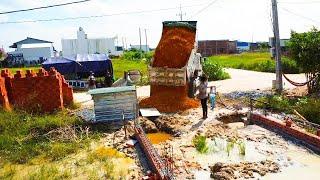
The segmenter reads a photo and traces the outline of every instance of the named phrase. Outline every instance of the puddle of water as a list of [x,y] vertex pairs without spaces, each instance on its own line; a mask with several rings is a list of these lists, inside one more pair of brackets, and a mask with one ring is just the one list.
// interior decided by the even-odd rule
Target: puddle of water
[[264,155],[260,154],[256,148],[256,146],[253,142],[249,141],[243,141],[245,146],[245,155],[241,155],[240,152],[239,146],[238,144],[234,144],[234,146],[230,151],[228,155],[227,149],[228,143],[227,139],[217,138],[213,139],[215,140],[210,140],[208,141],[209,153],[205,154],[199,154],[199,153],[195,151],[193,152],[193,156],[197,159],[200,164],[209,165],[211,165],[217,162],[230,163],[236,163],[245,161],[254,162],[255,162],[267,159]]
[[[245,146],[245,156],[240,155],[238,147],[235,143],[234,149],[230,151],[230,155],[226,152],[227,141],[226,139],[216,138],[215,141],[207,141],[211,151],[207,154],[200,154],[193,150],[188,153],[188,156],[191,156],[204,167],[215,164],[216,162],[231,163],[236,163],[248,161],[249,162],[256,162],[267,159],[279,163],[281,171],[275,174],[268,174],[262,177],[257,176],[258,179],[293,179],[291,180],[300,179],[319,179],[320,175],[320,156],[308,151],[304,148],[286,141],[274,134],[264,129],[254,126],[250,126],[238,132],[242,134],[247,134],[253,137],[262,137],[259,142],[256,141],[244,140]],[[195,171],[195,179],[202,179],[200,180],[210,179],[210,171]],[[273,143],[269,143],[271,139]]]
[[151,133],[147,134],[148,139],[150,140],[152,144],[158,144],[166,141],[172,138],[173,137],[169,134],[160,132],[161,133]]

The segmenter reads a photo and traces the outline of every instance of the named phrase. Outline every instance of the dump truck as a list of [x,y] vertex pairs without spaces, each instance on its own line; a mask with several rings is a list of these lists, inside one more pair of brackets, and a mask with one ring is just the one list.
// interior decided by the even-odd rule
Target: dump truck
[[[202,73],[201,58],[201,54],[197,52],[197,44],[194,38],[194,47],[190,51],[185,53],[189,54],[189,58],[186,64],[181,68],[159,67],[155,67],[154,62],[154,57],[151,61],[150,65],[148,66],[150,82],[151,85],[175,86],[184,86],[188,84],[190,80],[192,80],[196,70],[200,74]],[[196,28],[197,22],[195,21],[164,21],[163,24],[163,36],[165,35],[169,38],[175,38],[176,35],[174,34],[170,36],[165,34],[165,30],[175,28],[177,29],[182,28],[187,28],[195,32],[196,32]],[[173,58],[172,61],[176,61]]]

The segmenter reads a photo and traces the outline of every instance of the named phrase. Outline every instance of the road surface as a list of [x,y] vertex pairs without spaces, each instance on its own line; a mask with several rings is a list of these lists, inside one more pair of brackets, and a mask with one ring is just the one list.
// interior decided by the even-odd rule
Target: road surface
[[[276,76],[274,73],[269,73],[250,71],[246,70],[234,69],[225,69],[230,75],[232,79],[223,80],[219,81],[209,82],[209,85],[213,85],[218,86],[217,91],[221,93],[229,93],[235,91],[243,91],[258,90],[256,89],[263,90],[272,89],[272,80],[275,80]],[[74,97],[76,101],[81,103],[85,102],[89,102],[91,100],[91,96],[84,93],[74,93]],[[138,97],[146,97],[150,96],[150,86],[143,86],[137,88],[137,93]],[[306,80],[304,74],[292,74],[287,76],[292,80],[298,82],[305,82]],[[284,89],[291,89],[295,87],[284,79]]]
[[[221,93],[229,93],[235,91],[247,91],[260,89],[258,90],[264,90],[271,89],[272,87],[272,80],[276,80],[276,76],[275,73],[269,73],[250,71],[246,70],[234,69],[226,69],[226,71],[230,74],[231,78],[232,79],[223,80],[219,81],[209,82],[210,87],[211,86],[213,85],[218,87],[217,91]],[[139,97],[148,97],[150,93],[150,86],[142,86],[144,87],[139,87],[137,91]],[[306,82],[306,78],[305,78],[304,74],[292,74],[287,77],[294,81],[299,82]],[[291,89],[295,87],[293,86],[283,78],[284,82],[284,88],[287,89]]]

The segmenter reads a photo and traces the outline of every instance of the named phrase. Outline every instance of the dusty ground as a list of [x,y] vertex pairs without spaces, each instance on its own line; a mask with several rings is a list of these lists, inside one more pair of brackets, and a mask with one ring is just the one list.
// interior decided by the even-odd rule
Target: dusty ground
[[[151,133],[158,132],[164,132],[169,133],[174,136],[165,142],[154,145],[162,155],[166,144],[174,148],[175,175],[179,179],[210,179],[210,175],[215,176],[210,171],[210,167],[214,167],[217,163],[224,163],[220,174],[220,179],[236,178],[273,179],[299,179],[303,178],[312,179],[317,179],[320,175],[320,157],[306,149],[297,145],[293,142],[288,141],[276,134],[258,126],[245,126],[240,122],[241,118],[236,116],[232,118],[226,118],[230,114],[234,114],[234,112],[219,105],[215,111],[209,111],[208,116],[209,118],[205,120],[201,119],[202,113],[200,108],[191,110],[177,114],[169,114],[165,115],[160,118],[150,120],[142,118],[140,121],[147,131]],[[261,90],[270,89],[273,79],[275,79],[275,74],[269,73],[264,73],[231,69],[226,70],[231,74],[232,79],[209,83],[218,86],[218,91],[222,93],[228,93],[232,91],[247,91],[259,89]],[[135,165],[141,168],[138,172],[141,176],[141,171],[146,171],[144,164],[139,162],[138,154],[134,148],[129,148],[124,146],[125,144],[123,131],[119,131],[111,134],[107,134],[103,141],[108,146],[114,146],[129,157],[135,159]],[[87,119],[93,116],[93,103],[90,96],[85,93],[75,93],[75,100],[80,103],[84,109],[83,118]],[[209,148],[209,152],[205,154],[201,154],[197,152],[192,142],[193,138],[197,135],[206,135]],[[234,139],[245,144],[245,155],[240,155],[237,143],[228,155],[226,148],[228,139]],[[145,86],[137,89],[138,98],[149,96],[149,87]],[[289,77],[297,81],[301,82],[305,81],[304,75],[289,75]],[[227,105],[232,106],[240,102],[231,100],[226,102]],[[294,88],[285,82],[285,88]],[[259,92],[253,94],[259,96],[265,92]],[[249,108],[242,108],[242,113],[246,112]],[[230,173],[234,176],[221,176],[226,174]],[[229,96],[238,96],[238,94],[231,94]],[[299,93],[305,90],[297,90]],[[114,138],[116,143],[110,140]],[[271,164],[273,168],[268,168]]]

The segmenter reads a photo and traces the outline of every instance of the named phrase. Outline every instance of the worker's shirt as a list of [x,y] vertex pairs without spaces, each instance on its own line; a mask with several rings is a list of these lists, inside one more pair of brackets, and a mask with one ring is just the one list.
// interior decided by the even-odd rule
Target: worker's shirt
[[198,85],[199,93],[197,97],[200,99],[203,99],[208,98],[208,94],[207,89],[208,83],[206,82],[204,83],[200,83],[199,87]]

